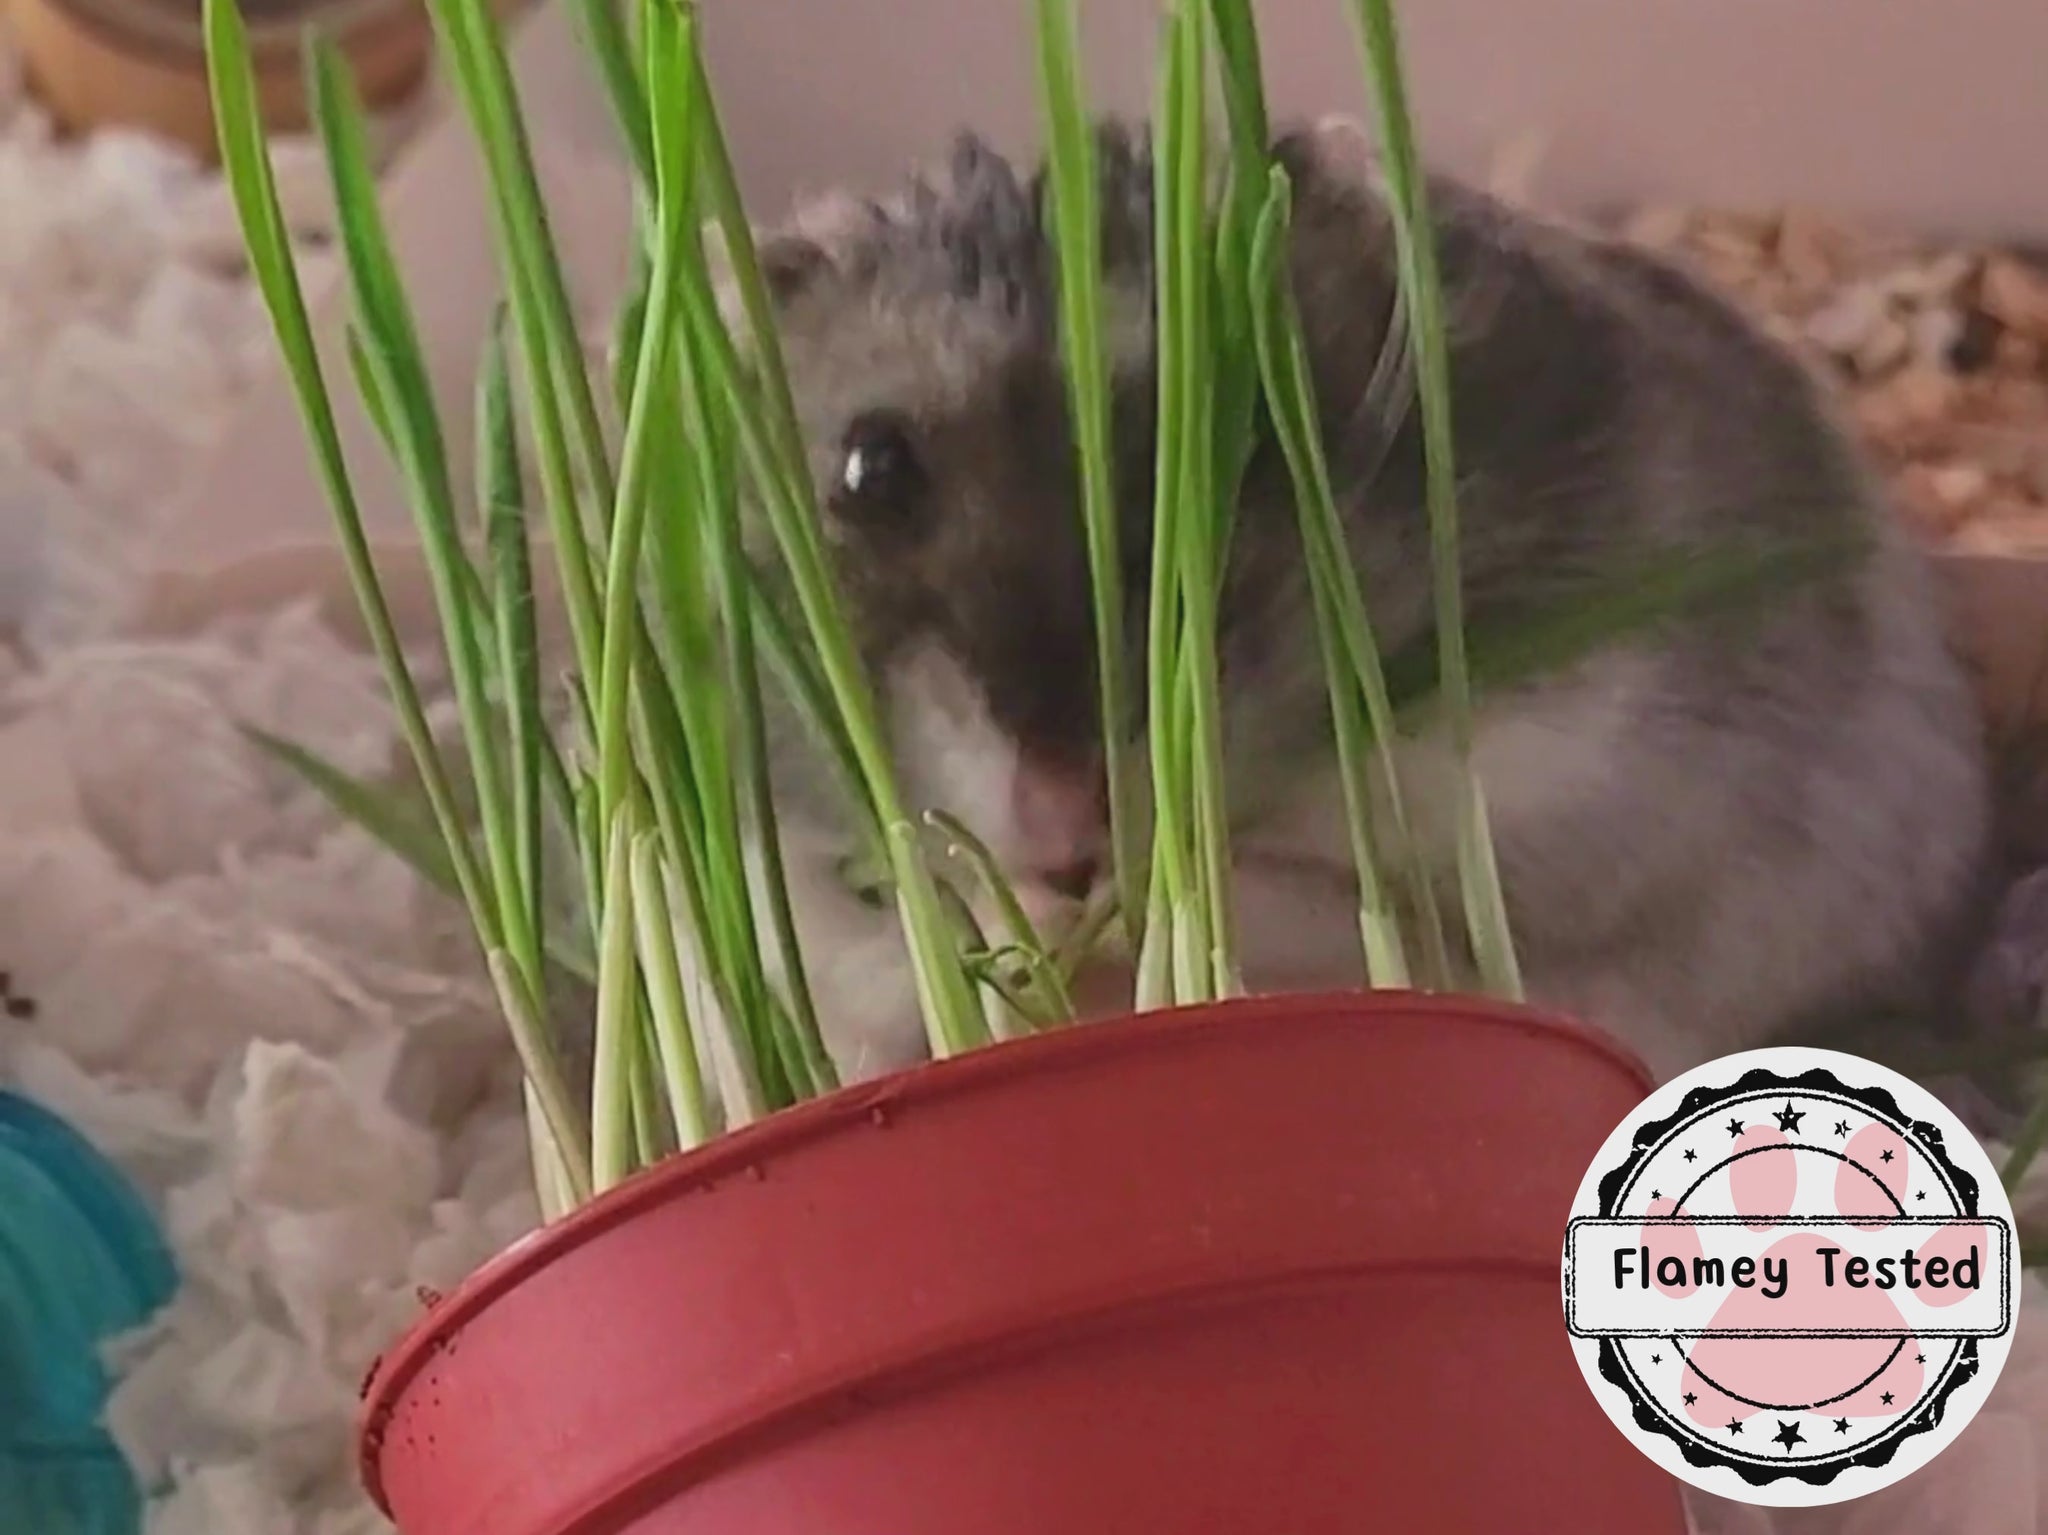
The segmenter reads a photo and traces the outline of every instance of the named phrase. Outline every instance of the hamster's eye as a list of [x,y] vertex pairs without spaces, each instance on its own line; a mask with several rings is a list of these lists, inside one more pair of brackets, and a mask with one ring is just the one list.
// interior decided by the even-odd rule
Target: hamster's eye
[[835,510],[849,519],[876,523],[908,518],[915,510],[925,483],[924,471],[911,440],[909,422],[894,412],[875,411],[856,418],[845,432],[833,500]]

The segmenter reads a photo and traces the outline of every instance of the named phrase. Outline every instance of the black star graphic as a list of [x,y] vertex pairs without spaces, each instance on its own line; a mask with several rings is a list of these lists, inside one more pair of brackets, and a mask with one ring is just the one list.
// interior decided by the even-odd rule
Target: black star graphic
[[1835,1424],[1836,1432],[1845,1434],[1849,1431],[1850,1425],[1847,1419],[1836,1419]]
[[1684,1153],[1684,1159],[1689,1163],[1693,1162],[1697,1160],[1697,1151],[1688,1148]]
[[1690,1406],[1694,1404],[1697,1399],[1695,1394],[1689,1392],[1684,1394],[1683,1401],[1685,1405]]
[[1850,1127],[1846,1121],[1838,1121],[1835,1127],[1836,1134],[1846,1137],[1850,1132]]
[[1881,1156],[1881,1160],[1888,1163],[1894,1160],[1894,1153],[1890,1150],[1885,1150]]
[[1661,1191],[1657,1190],[1653,1190],[1651,1195],[1652,1201],[1657,1200],[1662,1198]]
[[1892,1393],[1887,1392],[1882,1395],[1881,1400],[1884,1405],[1892,1405],[1894,1398]]
[[1922,1364],[1926,1363],[1925,1354],[1916,1354],[1916,1362]]
[[1916,1200],[1923,1201],[1926,1199],[1926,1192],[1923,1190],[1916,1193]]
[[1732,1119],[1729,1123],[1729,1132],[1732,1137],[1740,1137],[1743,1131],[1743,1126],[1738,1120]]
[[1796,1444],[1805,1442],[1799,1428],[1794,1424],[1780,1420],[1780,1431],[1772,1438],[1789,1451]]
[[1661,1364],[1661,1354],[1651,1356],[1651,1361],[1653,1365]]
[[1727,1426],[1728,1431],[1732,1434],[1739,1434],[1742,1430],[1741,1422],[1731,1419]]
[[1789,1134],[1794,1134],[1798,1132],[1800,1122],[1805,1117],[1803,1112],[1795,1111],[1789,1099],[1784,1109],[1773,1116],[1781,1130]]

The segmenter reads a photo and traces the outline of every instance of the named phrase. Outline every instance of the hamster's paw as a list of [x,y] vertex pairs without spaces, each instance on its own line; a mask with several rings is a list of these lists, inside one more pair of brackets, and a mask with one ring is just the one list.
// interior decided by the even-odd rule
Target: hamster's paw
[[822,951],[807,952],[809,982],[825,1044],[844,1084],[866,1080],[921,1063],[930,1057],[916,985],[905,944],[892,919],[890,926]]

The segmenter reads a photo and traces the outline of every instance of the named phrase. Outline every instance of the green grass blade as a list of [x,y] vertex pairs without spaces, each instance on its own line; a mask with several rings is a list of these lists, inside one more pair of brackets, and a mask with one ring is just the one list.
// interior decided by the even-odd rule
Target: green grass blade
[[888,864],[880,822],[866,790],[863,767],[839,716],[828,683],[788,617],[764,589],[756,571],[743,571],[747,579],[747,609],[769,666],[840,787],[843,801],[858,818],[852,832],[863,845],[863,855],[880,868]]
[[964,967],[951,940],[952,929],[936,886],[926,865],[917,828],[907,821],[891,821],[886,828],[898,901],[923,1018],[927,1020],[934,1056],[943,1059],[990,1042],[985,1017],[977,1004]]
[[629,288],[613,320],[611,353],[612,371],[611,384],[614,402],[622,417],[630,410],[638,371],[642,336],[645,330],[650,285],[653,275],[652,240],[643,239],[635,242],[631,255]]
[[[733,630],[731,644],[747,654],[734,660],[734,677],[759,673],[746,660],[765,646],[769,662],[813,742],[826,754],[827,765],[841,784],[846,801],[862,818],[858,829],[878,862],[884,862],[879,827],[864,789],[861,767],[837,718],[828,687],[785,616],[761,589],[757,573],[742,562],[743,602],[721,593],[727,614],[745,612],[749,631],[743,638]],[[622,412],[628,408],[639,355],[639,333],[644,327],[651,258],[642,246],[634,252],[635,283],[617,318],[614,348],[614,389]],[[694,541],[697,530],[680,525],[689,519],[672,519],[657,526],[657,556],[664,593],[664,619],[672,627],[697,611],[695,595],[676,593],[687,564],[675,550]],[[671,658],[672,675],[696,675],[713,665],[714,642],[691,640],[688,670],[678,672],[679,658]],[[728,443],[713,476],[722,485],[732,480]],[[687,356],[679,372],[687,376],[704,370]],[[694,429],[699,453],[708,441],[702,425]],[[736,695],[743,703],[750,695],[734,683]],[[666,472],[656,479],[668,484]]]
[[370,639],[445,844],[458,888],[481,933],[494,931],[487,895],[404,654],[369,548],[314,343],[265,144],[246,32],[231,0],[206,0],[203,18],[212,98],[223,167],[260,293],[264,299],[339,536],[348,572]]
[[[1638,640],[1669,624],[1709,619],[1734,620],[1815,583],[1845,576],[1871,551],[1868,540],[1859,535],[1762,542],[1733,538],[1719,544],[1683,544],[1587,579],[1579,589],[1540,609],[1470,624],[1467,645],[1468,671],[1475,693],[1499,693],[1545,678],[1620,644]],[[1436,685],[1441,663],[1432,640],[1387,659],[1388,687],[1402,728],[1412,730],[1440,704]]]
[[[1184,445],[1184,493],[1196,513],[1182,551],[1183,617],[1187,627],[1181,659],[1187,690],[1187,727],[1196,837],[1191,852],[1199,867],[1198,898],[1192,910],[1199,960],[1209,976],[1207,997],[1230,995],[1238,991],[1221,736],[1217,643],[1219,589],[1236,496],[1241,442],[1247,432],[1255,373],[1230,349],[1234,339],[1222,328],[1227,311],[1241,310],[1248,295],[1239,274],[1219,268],[1219,254],[1228,247],[1209,214],[1206,110],[1208,18],[1190,6],[1180,31],[1188,89],[1183,93],[1181,234],[1183,273],[1187,282],[1185,380],[1189,419]],[[1219,276],[1232,281],[1228,303],[1220,302]],[[1242,419],[1224,420],[1221,410],[1242,407]],[[1226,210],[1222,229],[1231,228],[1231,214]]]
[[[543,1225],[551,1224],[570,1213],[580,1200],[547,1128],[537,1094],[530,1080],[523,1084],[522,1100],[527,1122],[530,1160],[534,1169],[536,1196]],[[505,1005],[501,997],[501,1012]]]
[[[584,688],[595,686],[599,670],[598,594],[573,464],[581,454],[589,493],[602,508],[610,507],[612,476],[560,265],[556,255],[510,75],[488,0],[428,0],[440,52],[483,155],[492,224],[517,332],[524,389],[564,603]],[[585,695],[578,702],[587,724],[592,709]]]
[[1396,846],[1402,853],[1405,881],[1419,926],[1429,983],[1447,986],[1451,980],[1446,942],[1429,872],[1420,864],[1394,755],[1396,724],[1389,686],[1336,503],[1321,435],[1321,415],[1285,259],[1290,223],[1291,193],[1287,173],[1276,165],[1270,175],[1270,193],[1256,234],[1251,262],[1255,337],[1270,414],[1293,481],[1320,642],[1330,691],[1361,902],[1361,928],[1375,985],[1401,985],[1412,971],[1401,949],[1378,858],[1386,840],[1374,834],[1363,776],[1365,742],[1376,744]]
[[[246,738],[313,789],[343,818],[367,833],[425,880],[458,900],[461,893],[450,864],[446,845],[429,815],[424,819],[411,808],[406,796],[391,786],[374,784],[339,767],[329,759],[301,745],[244,723],[237,727]],[[552,936],[545,951],[549,960],[564,972],[588,983],[595,980],[594,958],[566,939]]]
[[1149,873],[1148,903],[1143,942],[1136,961],[1134,981],[1134,1006],[1140,1013],[1174,1006],[1173,947],[1171,908],[1166,896],[1164,861],[1156,847]]
[[1130,685],[1125,673],[1125,617],[1118,506],[1116,502],[1109,362],[1103,334],[1103,289],[1099,162],[1085,104],[1073,0],[1037,0],[1037,34],[1041,104],[1048,140],[1048,181],[1057,254],[1062,353],[1070,415],[1079,456],[1082,507],[1094,604],[1098,701],[1103,722],[1104,770],[1109,799],[1113,883],[1132,953],[1142,944],[1140,818],[1130,798],[1137,785],[1124,759],[1130,725]]
[[[758,639],[767,645],[771,661],[803,720],[846,789],[847,804],[869,811],[859,766],[835,717],[830,696],[813,663],[780,613],[759,590],[753,570],[743,568],[750,607],[745,638],[733,631],[733,644],[752,652]],[[664,617],[672,629],[680,623],[691,630],[685,648],[693,658],[686,665],[673,656],[670,661],[672,675],[697,675],[712,667],[715,649],[694,591],[678,595],[678,586],[695,560],[682,558],[677,551],[698,541],[694,523],[688,528],[665,524],[658,528],[657,556],[664,585]],[[652,272],[652,240],[642,235],[632,251],[632,285],[615,323],[614,390],[622,412],[629,409]],[[707,432],[717,428],[694,417],[694,455],[712,452],[718,464],[696,468],[721,486],[731,479],[729,446],[716,449]],[[689,379],[702,370],[686,350],[679,371],[685,382],[685,395],[702,393],[687,387]],[[868,821],[869,841],[880,850],[879,824]],[[635,223],[651,223],[648,201],[644,198]],[[669,84],[671,95],[692,89],[694,81]],[[722,596],[728,616],[741,609]],[[717,496],[705,491],[706,505],[721,505]],[[700,246],[689,252],[693,261],[702,260]],[[678,711],[686,709],[686,700],[677,698]]]
[[605,876],[603,858],[605,835],[599,815],[596,783],[588,771],[579,768],[572,782],[572,823],[575,831],[574,842],[586,894],[594,953],[602,953]]
[[603,846],[603,891],[593,1074],[591,1166],[594,1192],[603,1193],[633,1172],[636,1147],[630,1091],[640,1042],[635,1011],[638,983],[630,855],[631,838],[630,807],[622,805],[612,816]]
[[524,902],[526,930],[537,935],[544,930],[544,875],[542,845],[544,724],[542,720],[537,627],[531,556],[526,527],[524,486],[513,419],[502,306],[490,329],[479,379],[476,438],[479,463],[477,478],[493,578],[492,622],[510,751],[513,872],[518,897]]
[[1178,43],[1185,16],[1184,10],[1167,23],[1154,139],[1157,342],[1157,422],[1152,561],[1147,651],[1149,738],[1153,776],[1153,883],[1144,929],[1148,948],[1157,943],[1163,952],[1149,964],[1141,957],[1140,975],[1168,981],[1180,971],[1173,958],[1178,935],[1169,915],[1192,897],[1186,847],[1185,810],[1193,796],[1184,778],[1181,733],[1176,715],[1179,639],[1182,629],[1178,580],[1183,522],[1192,515],[1181,479],[1187,408],[1184,399],[1186,329],[1183,312],[1187,304],[1179,230],[1182,97],[1189,88]]
[[635,1009],[632,1069],[629,1091],[635,1153],[635,1170],[653,1166],[672,1146],[672,1129],[665,1121],[661,1104],[662,1087],[658,1079],[656,1057],[643,997]]
[[719,231],[745,319],[753,359],[766,394],[765,413],[780,466],[808,487],[807,450],[799,428],[792,389],[777,337],[773,304],[745,211],[734,163],[714,101],[713,87],[704,64],[692,6],[683,18],[685,64],[689,72],[691,98],[702,104],[698,151],[705,180],[706,204]]
[[[1235,162],[1239,170],[1264,169],[1268,158],[1271,132],[1263,86],[1263,68],[1253,9],[1248,0],[1207,0],[1208,16],[1215,41]],[[1251,179],[1247,191],[1254,216],[1263,199],[1263,176]]]
[[[293,264],[266,149],[246,33],[229,0],[207,0],[204,21],[210,82],[223,164],[258,284],[272,319],[366,625],[446,849],[453,875],[487,955],[497,951],[498,916],[456,809],[453,793],[404,657],[368,547]],[[579,1120],[549,1056],[528,1024],[538,1025],[538,1015],[530,1011],[524,1017],[509,1015],[522,1048],[533,1051],[528,1068],[539,1075],[540,1097],[547,1105],[547,1130],[558,1150],[549,1165],[579,1166],[582,1153]]]
[[[642,678],[639,700],[650,757],[665,764],[654,800],[663,849],[677,862],[690,928],[711,959],[725,1017],[742,1020],[758,1018],[763,982],[734,954],[734,923],[747,917],[730,899],[739,878],[717,832],[737,813],[726,783],[725,698],[703,681],[715,671],[718,647],[697,553],[703,509],[678,503],[652,524],[655,601],[647,633],[655,648],[642,662],[661,679]],[[613,388],[622,413],[630,415],[640,374],[654,259],[651,239],[642,238],[632,251],[633,285],[614,325]],[[693,482],[691,459],[697,450],[677,433],[657,432],[650,445],[652,482],[681,493]],[[657,420],[679,419],[670,374],[654,375],[658,397],[650,408]],[[652,203],[644,199],[635,222],[648,223],[656,216]]]
[[[728,1012],[761,1056],[761,1082],[769,1102],[776,1106],[808,1096],[814,1086],[803,1052],[786,1031],[768,979],[756,919],[741,807],[737,713],[745,706],[727,663],[739,637],[722,631],[709,550],[720,502],[728,497],[728,456],[695,381],[685,338],[679,338],[677,363],[655,375],[659,419],[674,421],[686,430],[658,434],[653,479],[668,489],[673,503],[652,528],[657,597],[653,630],[668,691],[655,707],[656,745],[684,793],[695,882],[688,903]],[[659,98],[672,101],[690,87],[675,65],[672,30],[658,21],[649,30],[650,47],[664,46],[665,57],[650,60],[648,75]],[[667,122],[657,140],[667,187],[689,178],[687,147],[673,129],[696,109],[664,111]],[[701,249],[692,233],[674,255],[701,264]],[[637,373],[642,351],[636,339],[621,349],[621,372],[629,352]]]
[[696,105],[686,92],[679,100],[670,95],[681,72],[677,51],[681,32],[676,12],[663,0],[644,9],[649,60],[649,99],[656,121],[654,149],[658,214],[656,249],[615,487],[603,591],[602,645],[598,689],[600,813],[608,823],[623,804],[633,769],[628,731],[638,620],[640,557],[650,495],[648,471],[653,460],[656,432],[675,426],[658,418],[658,407],[668,396],[662,383],[675,355],[677,268],[682,258],[683,232],[692,202],[689,142]]
[[646,95],[626,26],[616,0],[576,0],[571,10],[578,34],[594,63],[615,122],[643,193],[651,193],[654,179],[652,140]]
[[1167,967],[1180,1001],[1204,1000],[1235,985],[1230,952],[1229,871],[1221,771],[1215,647],[1217,586],[1227,524],[1216,474],[1214,257],[1207,191],[1205,105],[1206,16],[1192,4],[1183,4],[1170,22],[1162,80],[1157,162],[1161,169],[1155,237],[1158,244],[1159,418],[1150,670],[1156,859],[1163,858],[1173,957]]
[[704,1143],[712,1132],[700,1066],[699,1050],[675,940],[675,929],[655,840],[644,834],[632,840],[630,877],[640,965],[647,981],[658,1055],[678,1143],[684,1150]]
[[403,860],[413,871],[450,895],[461,895],[446,846],[430,818],[423,823],[397,791],[380,787],[344,770],[320,753],[251,725],[241,724],[240,733],[316,791],[330,806]]
[[1071,988],[1083,965],[1096,956],[1110,926],[1117,918],[1114,892],[1099,891],[1090,900],[1077,920],[1051,956],[1063,981]]
[[398,277],[378,205],[362,114],[345,66],[330,45],[317,38],[308,50],[312,111],[325,152],[368,374],[376,380],[423,542],[469,754],[489,862],[496,931],[528,977],[539,975],[539,939],[518,892],[509,800],[505,796],[489,712],[484,661],[440,425],[413,317]]
[[1231,146],[1230,164],[1216,245],[1214,462],[1221,523],[1218,551],[1227,546],[1235,516],[1237,492],[1254,447],[1260,371],[1251,329],[1249,268],[1252,244],[1267,192],[1270,134],[1257,33],[1249,0],[1203,0],[1218,59]]
[[1463,590],[1459,557],[1454,446],[1451,430],[1449,362],[1440,278],[1424,176],[1414,138],[1395,19],[1388,0],[1353,0],[1378,126],[1396,245],[1401,300],[1412,320],[1410,332],[1416,384],[1422,416],[1438,629],[1442,632],[1441,685],[1454,714],[1464,718],[1453,726],[1469,738],[1469,711],[1463,647]]
[[515,272],[511,302],[518,339],[520,383],[563,604],[576,661],[575,703],[578,722],[594,734],[595,713],[591,690],[598,680],[601,654],[600,599],[567,440],[544,346],[537,351],[532,339],[535,326],[530,316],[535,303],[525,282]]
[[507,952],[500,947],[487,952],[487,966],[525,1072],[529,1114],[537,1106],[539,1123],[529,1120],[529,1131],[536,1148],[535,1165],[537,1184],[544,1193],[560,1182],[571,1205],[589,1199],[593,1191],[587,1124],[579,1105],[568,1093],[559,1073],[547,1069],[548,1045],[542,1011],[535,993],[528,989]]
[[[269,310],[334,516],[353,585],[448,857],[448,866],[488,954],[501,927],[492,893],[474,859],[446,772],[430,733],[375,571],[347,472],[277,202],[256,101],[246,35],[232,7],[216,0],[205,16],[209,65],[223,160],[259,284]],[[390,439],[397,439],[388,378],[365,396],[375,426]],[[548,1095],[553,1111],[548,1132],[558,1141],[577,1136],[565,1092]],[[376,376],[375,359],[360,337],[353,354],[366,379]],[[553,1061],[531,1038],[536,1069],[546,1074]],[[316,89],[321,74],[314,60]]]
[[[1483,782],[1475,772],[1464,775],[1461,791],[1469,800],[1461,809],[1462,819],[1473,827],[1472,835],[1459,843],[1460,884],[1477,908],[1473,924],[1477,933],[1507,935],[1511,929],[1497,864]],[[1483,953],[1474,955],[1483,976],[1489,976],[1497,993],[1518,1000],[1523,997],[1523,985],[1518,959],[1512,944],[1503,942],[1491,957]]]
[[[740,925],[751,921],[737,844],[736,812],[727,781],[714,765],[698,761],[677,697],[684,691],[662,676],[654,676],[642,696],[642,722],[650,741],[650,759],[669,765],[662,782],[650,786],[663,845],[682,897],[687,927],[702,958],[702,984],[713,993],[720,1018],[746,1054],[753,1098],[766,1110],[787,1106],[798,1098],[800,1085],[784,1076],[758,954]],[[650,653],[644,658],[650,670],[659,670],[660,658]]]
[[[682,15],[658,4],[645,11],[648,92],[655,118],[656,226],[654,262],[619,484],[621,503],[614,521],[614,560],[607,582],[608,599],[617,602],[624,592],[617,551],[645,508],[627,503],[629,495],[640,494],[645,463],[652,460],[640,425],[650,418],[646,402],[661,401],[664,419],[674,410],[677,381],[684,381],[691,419],[693,464],[675,468],[697,478],[698,508],[688,538],[688,572],[682,571],[681,545],[669,543],[670,572],[689,578],[670,587],[683,607],[703,612],[694,627],[707,648],[712,629],[708,592],[701,579],[704,522],[719,524],[730,516],[719,434],[691,368],[675,369],[679,343],[674,305],[681,265],[702,271],[692,199],[696,168],[691,152],[703,112]],[[793,985],[802,994],[809,1030],[792,1029],[790,1015],[772,999],[765,972],[740,833],[740,803],[732,762],[735,744],[721,709],[689,711],[697,720],[698,790],[706,799],[702,820],[707,837],[707,893],[717,905],[718,960],[730,976],[753,1037],[764,1036],[791,1098],[810,1097],[830,1076],[829,1060],[817,1035],[797,951]],[[729,618],[727,640],[751,658],[751,632],[744,610]],[[737,707],[758,711],[758,682],[732,680]],[[708,702],[716,686],[701,675],[692,688]],[[741,752],[748,753],[752,725],[743,722]],[[614,681],[607,671],[607,705]]]
[[530,301],[522,326],[522,343],[546,358],[561,407],[566,434],[587,479],[590,495],[601,508],[614,501],[612,466],[584,360],[567,281],[551,230],[516,85],[489,0],[428,0],[444,45],[455,62],[454,76],[491,170],[490,183],[518,283]]
[[[1466,656],[1448,344],[1426,182],[1416,148],[1396,25],[1389,0],[1353,0],[1379,131],[1395,239],[1402,300],[1408,314],[1424,442],[1426,497],[1430,522],[1436,630],[1439,636],[1439,690],[1460,774],[1471,780],[1472,706]],[[1519,974],[1500,890],[1471,884],[1494,865],[1489,851],[1480,846],[1484,798],[1474,782],[1456,797],[1459,808],[1455,831],[1468,934],[1482,986],[1497,995],[1520,998]]]
[[1035,1020],[1071,1021],[1077,1012],[1062,973],[1052,961],[1043,938],[1023,908],[999,864],[987,846],[959,820],[943,812],[927,812],[927,822],[949,839],[949,854],[964,861],[994,903],[1008,933],[1008,949],[1018,954],[1047,992],[1043,1005],[1034,1004],[1024,1010]]
[[992,1038],[997,1041],[1017,1039],[1055,1027],[1060,1020],[1043,1013],[1040,1005],[1029,989],[1030,979],[1021,985],[1004,967],[1007,960],[1014,959],[1031,978],[1036,967],[1048,965],[1043,956],[1028,956],[1024,951],[994,950],[980,955],[970,954],[968,964],[973,979],[984,989],[984,1018]]
[[[685,46],[696,100],[701,103],[699,152],[706,206],[719,232],[741,306],[757,388],[735,394],[743,369],[704,286],[695,291],[692,326],[698,337],[697,366],[707,371],[707,389],[733,402],[730,418],[742,426],[740,447],[764,497],[784,510],[776,534],[790,568],[811,646],[807,649],[758,586],[752,606],[774,662],[838,771],[853,768],[851,803],[864,808],[875,848],[887,858],[892,842],[883,825],[897,816],[893,772],[880,749],[866,682],[854,667],[849,638],[824,568],[815,495],[768,287],[745,211],[733,160],[698,42],[693,9],[684,16]],[[956,1004],[965,1004],[966,989],[947,985],[940,990]],[[765,434],[746,430],[765,418]]]
[[365,348],[363,338],[353,321],[346,326],[346,353],[351,373],[367,416],[387,452],[396,458],[399,449],[378,378],[371,366]]
[[[838,1073],[825,1046],[789,893],[770,770],[769,737],[756,649],[753,608],[755,600],[744,559],[738,489],[730,454],[729,423],[714,414],[701,381],[703,369],[685,369],[685,411],[691,423],[701,477],[701,504],[707,511],[709,552],[718,604],[723,613],[727,688],[739,716],[737,733],[727,753],[733,777],[745,793],[746,815],[760,859],[759,879],[750,883],[763,891],[788,1010],[776,1032],[787,1073],[807,1096],[837,1087]],[[742,853],[733,879],[746,889],[750,882]]]
[[[892,759],[884,744],[870,682],[844,616],[825,554],[813,485],[788,397],[778,341],[761,287],[759,327],[750,338],[763,376],[769,380],[767,399],[742,366],[704,274],[685,262],[678,273],[694,354],[706,372],[703,388],[730,401],[746,469],[766,511],[834,705],[861,769],[862,785],[885,834],[897,898],[933,1049],[949,1054],[986,1033],[916,835],[902,804]],[[745,273],[759,268],[735,185],[719,170],[722,135],[696,46],[693,15],[683,11],[680,28],[695,80],[707,163],[706,194],[712,213],[724,231],[743,292],[752,286]]]

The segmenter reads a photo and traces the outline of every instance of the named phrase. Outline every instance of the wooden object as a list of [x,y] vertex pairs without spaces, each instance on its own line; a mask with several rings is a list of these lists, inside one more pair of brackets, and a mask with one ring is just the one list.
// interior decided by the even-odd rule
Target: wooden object
[[[199,0],[5,0],[32,85],[61,128],[78,132],[117,126],[148,130],[185,145],[206,161],[216,157]],[[431,27],[419,0],[243,0],[265,119],[275,130],[296,131],[309,123],[302,50],[308,30],[317,28],[333,39],[349,61],[365,103],[373,111],[394,106],[423,80],[432,49]]]

